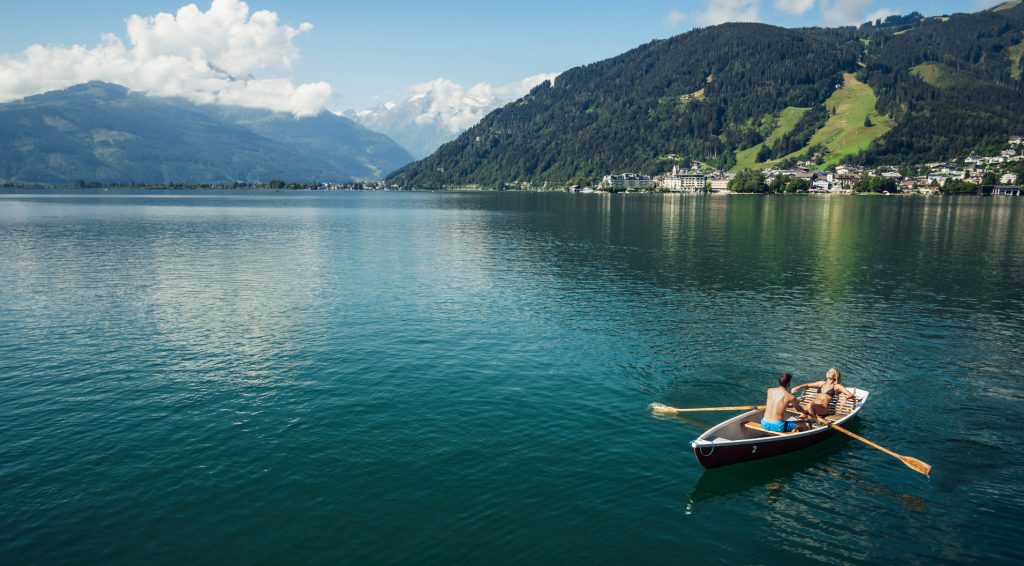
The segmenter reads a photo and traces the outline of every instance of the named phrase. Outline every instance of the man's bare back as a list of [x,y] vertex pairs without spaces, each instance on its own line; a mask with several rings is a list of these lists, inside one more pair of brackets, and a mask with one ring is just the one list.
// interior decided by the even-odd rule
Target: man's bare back
[[796,402],[796,397],[783,387],[774,387],[768,390],[765,413],[765,418],[771,420],[785,420],[785,415],[786,409],[791,407],[802,414],[806,412]]
[[[796,397],[789,392],[789,384],[792,376],[788,372],[779,376],[779,386],[768,389],[766,407],[762,421],[762,426],[770,430],[776,430],[783,432],[794,430],[799,431],[808,430],[814,419],[797,401]],[[807,422],[793,423],[786,423],[786,410],[791,409],[807,418]]]

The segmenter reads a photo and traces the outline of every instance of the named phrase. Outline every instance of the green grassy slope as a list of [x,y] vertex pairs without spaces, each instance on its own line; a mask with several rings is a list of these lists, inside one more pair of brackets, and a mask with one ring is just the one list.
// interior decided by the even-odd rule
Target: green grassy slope
[[[876,111],[877,98],[871,87],[859,81],[850,74],[844,74],[844,87],[835,91],[825,104],[828,109],[835,109],[835,115],[829,117],[825,125],[811,138],[810,145],[822,144],[829,150],[829,156],[824,166],[837,165],[844,157],[858,153],[868,148],[872,141],[888,133],[895,125],[894,121]],[[869,116],[873,126],[865,127],[864,116]]]
[[940,89],[961,88],[979,88],[987,83],[968,72],[962,71],[937,62],[926,62],[912,68],[911,73],[933,86]]
[[1011,61],[1011,77],[1015,80],[1020,80],[1022,76],[1022,55],[1024,55],[1024,42],[1015,45],[1007,50]]
[[[822,145],[830,151],[824,166],[837,165],[844,157],[856,154],[866,149],[872,141],[888,133],[895,125],[894,121],[875,110],[877,99],[871,87],[859,81],[850,74],[844,74],[844,86],[835,91],[825,104],[826,108],[835,110],[835,115],[830,116],[823,127],[812,136],[808,146],[781,159],[760,163],[754,162],[761,144],[737,153],[737,164],[734,170],[746,168],[766,168],[774,166],[785,159],[801,157],[811,145]],[[770,144],[789,131],[808,109],[788,107],[780,114],[779,125],[766,142]],[[869,116],[873,124],[870,128],[864,125],[864,116]],[[936,76],[942,74],[938,69],[924,69]]]
[[781,111],[777,119],[777,125],[769,137],[763,142],[745,150],[736,152],[736,165],[734,171],[746,168],[765,168],[774,165],[778,161],[771,161],[763,163],[756,163],[757,152],[766,144],[770,146],[792,130],[799,120],[810,108],[788,107]]

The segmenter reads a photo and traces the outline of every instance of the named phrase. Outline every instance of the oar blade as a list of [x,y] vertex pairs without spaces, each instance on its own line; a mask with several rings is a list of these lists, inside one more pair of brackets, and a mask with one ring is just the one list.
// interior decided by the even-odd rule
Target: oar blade
[[664,414],[675,414],[678,410],[663,404],[655,402],[656,403],[651,403],[649,407],[652,412]]
[[763,406],[749,406],[710,407],[692,408],[678,408],[667,406],[657,402],[649,404],[649,407],[653,412],[667,414],[675,414],[687,412],[731,411],[745,411],[766,408]]
[[929,476],[932,467],[928,464],[915,458],[907,456],[901,456],[900,460],[910,468],[924,475]]
[[838,425],[829,422],[819,417],[818,420],[834,429],[839,431],[902,461],[905,465],[914,470],[927,476],[930,474],[931,466],[928,464],[915,458],[898,454],[869,440],[858,435]]

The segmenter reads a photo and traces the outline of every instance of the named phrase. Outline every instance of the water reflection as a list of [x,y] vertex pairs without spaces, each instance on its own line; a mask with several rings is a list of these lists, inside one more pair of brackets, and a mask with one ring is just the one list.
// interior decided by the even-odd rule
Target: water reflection
[[806,475],[809,470],[820,468],[819,463],[828,459],[838,447],[838,439],[832,438],[817,445],[800,451],[747,464],[741,464],[713,470],[705,470],[691,492],[689,499],[691,512],[698,509],[701,503],[713,502],[720,499],[731,499],[737,496],[749,496],[749,492],[753,490],[763,491],[768,502],[775,501],[779,495],[795,477]]

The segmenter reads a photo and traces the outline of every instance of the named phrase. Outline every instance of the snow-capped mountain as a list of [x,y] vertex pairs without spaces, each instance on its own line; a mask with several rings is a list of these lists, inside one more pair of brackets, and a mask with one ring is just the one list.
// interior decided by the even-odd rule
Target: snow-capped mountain
[[428,156],[443,144],[456,138],[460,133],[479,122],[486,114],[510,101],[521,97],[534,87],[547,80],[554,81],[557,73],[545,73],[531,76],[507,85],[495,87],[487,83],[479,83],[468,88],[443,78],[415,85],[410,88],[411,95],[402,103],[386,102],[371,109],[356,111],[351,110],[340,113],[370,129],[387,135],[405,148],[417,159]]

